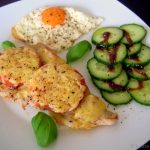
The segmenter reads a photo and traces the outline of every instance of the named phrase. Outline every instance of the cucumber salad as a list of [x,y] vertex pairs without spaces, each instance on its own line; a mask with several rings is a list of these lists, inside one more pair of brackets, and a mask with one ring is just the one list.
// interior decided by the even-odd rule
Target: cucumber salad
[[147,33],[146,29],[142,26],[137,24],[126,24],[119,27],[104,27],[99,29],[94,32],[92,37],[92,41],[96,46],[94,51],[93,56],[87,63],[87,67],[90,74],[93,82],[100,91],[104,99],[108,102],[114,105],[128,104],[132,99],[144,105],[150,105],[150,47],[144,44],[142,41],[145,37]]

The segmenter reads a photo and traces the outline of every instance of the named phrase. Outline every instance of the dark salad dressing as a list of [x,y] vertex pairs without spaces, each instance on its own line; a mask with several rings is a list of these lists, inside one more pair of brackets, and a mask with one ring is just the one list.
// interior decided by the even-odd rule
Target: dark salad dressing
[[109,59],[109,60],[111,64],[109,65],[108,66],[109,71],[113,71],[114,69],[113,63],[114,64],[115,63],[117,54],[117,51],[119,47],[119,45],[114,45],[110,51],[109,50],[109,49],[102,45],[97,45],[96,48],[96,50],[103,50],[101,51],[105,50],[108,51]]
[[[141,75],[146,79],[148,79],[148,75],[144,72],[143,67],[144,66],[136,66],[135,68],[134,66],[134,71]],[[132,73],[133,71],[130,67],[128,70],[129,73]]]
[[139,70],[135,68],[135,71],[140,74],[146,79],[148,79],[148,77],[146,73],[142,70]]
[[133,44],[133,42],[128,32],[124,30],[124,35],[127,40],[130,46],[131,45]]
[[109,52],[109,59],[112,64],[114,64],[116,60],[117,52],[119,45],[114,45],[111,52]]
[[139,58],[137,54],[133,54],[135,55],[132,55],[128,58],[136,61],[139,61]]
[[111,71],[109,72],[114,71],[114,65],[112,64],[108,65],[107,64],[108,70]]
[[[114,45],[112,49],[113,50],[109,52],[108,50],[109,56],[109,59],[111,63],[112,64],[108,65],[108,70],[110,71],[114,71],[114,66],[113,65],[115,62],[117,54],[117,52],[119,45]],[[104,32],[103,35],[104,40],[102,42],[103,44],[107,44],[108,42],[108,40],[111,34],[110,32]],[[98,50],[107,50],[109,49],[108,48],[102,45],[97,45],[96,48]]]
[[128,88],[128,91],[140,90],[141,89],[144,87],[143,82],[144,81],[138,81],[138,87],[136,88]]
[[108,40],[111,34],[110,32],[104,32],[103,35],[104,41],[103,39],[102,43],[107,44],[108,42]]
[[115,90],[120,90],[118,91],[122,90],[121,91],[126,89],[121,85],[113,83],[115,82],[110,81],[106,82],[109,84],[109,87]]
[[109,61],[112,63],[109,65],[108,66],[109,71],[113,71],[114,70],[114,66],[113,66],[116,60],[117,55],[117,51],[119,47],[119,45],[114,45],[112,49],[112,51],[108,52],[109,54]]

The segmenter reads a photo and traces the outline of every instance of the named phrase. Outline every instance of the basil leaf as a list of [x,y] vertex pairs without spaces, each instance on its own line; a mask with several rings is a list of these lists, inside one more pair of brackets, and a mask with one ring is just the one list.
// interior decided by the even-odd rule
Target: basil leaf
[[2,48],[5,49],[13,47],[16,47],[15,44],[10,41],[6,41],[2,42]]
[[52,118],[48,115],[42,112],[38,112],[38,114],[32,118],[32,125],[36,138],[37,144],[42,147],[46,147],[50,144],[56,140],[57,136],[57,127],[55,123]]
[[84,40],[85,41],[82,41],[78,43],[74,46],[70,48],[69,49],[67,55],[67,63],[70,63],[79,59],[84,56],[87,51],[90,50],[91,50],[92,46],[91,45],[88,41]]

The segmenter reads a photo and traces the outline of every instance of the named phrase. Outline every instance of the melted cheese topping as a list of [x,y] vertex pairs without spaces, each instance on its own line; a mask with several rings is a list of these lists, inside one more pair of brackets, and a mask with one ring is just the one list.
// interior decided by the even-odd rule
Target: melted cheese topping
[[42,106],[48,105],[49,107],[52,111],[61,113],[65,112],[70,111],[76,108],[84,96],[86,88],[86,85],[83,85],[81,82],[84,78],[80,75],[72,68],[69,65],[65,64],[58,63],[57,61],[52,61],[42,67],[33,75],[31,80],[30,81],[31,99],[31,103],[33,103],[37,104],[37,103]]
[[51,115],[55,118],[56,122],[62,125],[65,125],[71,128],[78,129],[89,129],[100,126],[105,125],[111,125],[116,122],[118,118],[116,114],[111,112],[107,111],[106,107],[102,100],[101,100],[97,97],[91,94],[85,97],[81,103],[76,109],[71,112],[62,114],[58,114],[51,112]]
[[40,61],[39,57],[35,51],[32,48],[28,47],[24,47],[22,48],[11,48],[4,51],[3,55],[0,56],[0,74],[1,78],[4,77],[5,77],[5,81],[6,80],[10,83],[14,84],[15,85],[23,84],[27,81],[28,81],[31,76],[32,75],[34,71],[38,69],[40,65]]

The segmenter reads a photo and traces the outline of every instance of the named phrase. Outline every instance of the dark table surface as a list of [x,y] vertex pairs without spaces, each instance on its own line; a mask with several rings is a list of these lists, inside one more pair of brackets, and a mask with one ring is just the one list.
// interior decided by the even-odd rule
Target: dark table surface
[[[141,20],[144,20],[147,25],[150,26],[150,22],[149,7],[149,0],[119,0],[120,2],[130,9],[135,13],[141,18],[143,19]],[[19,1],[17,0],[0,0],[0,7],[16,1]],[[150,150],[150,141],[148,142],[139,149],[140,150]]]

